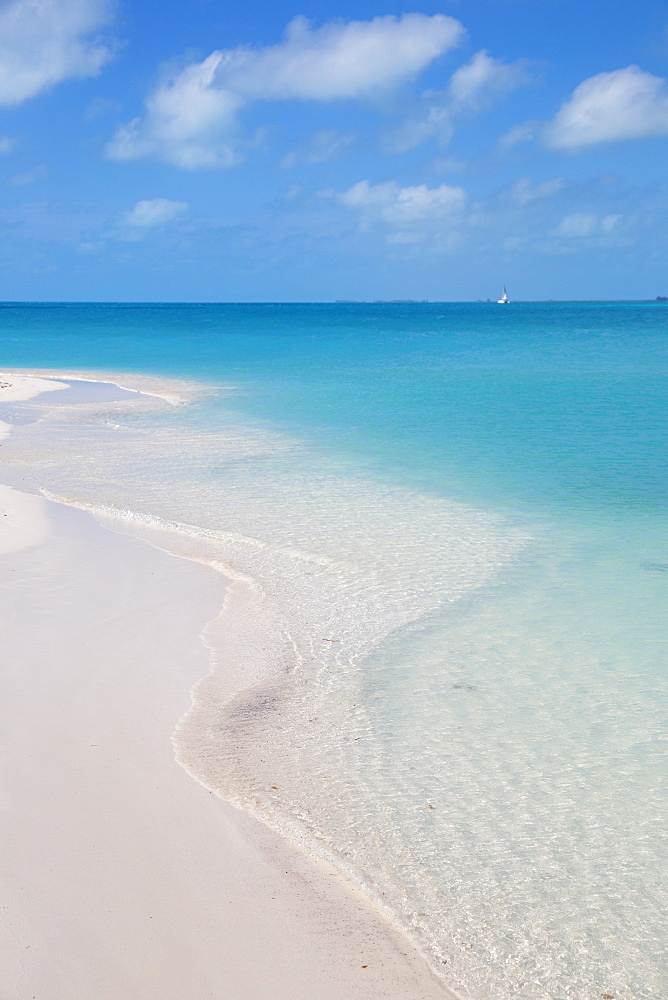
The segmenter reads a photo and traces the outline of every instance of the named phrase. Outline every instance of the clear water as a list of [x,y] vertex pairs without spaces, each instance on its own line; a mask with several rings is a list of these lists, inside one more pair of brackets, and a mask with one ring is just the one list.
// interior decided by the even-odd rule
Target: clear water
[[207,632],[215,667],[177,733],[178,758],[198,779],[334,861],[420,943],[448,985],[474,1000],[587,1000],[607,992],[622,1000],[658,1000],[667,992],[663,761],[667,645],[663,626],[668,586],[667,443],[668,310],[659,304],[488,305],[6,306],[0,310],[1,366],[144,373],[197,380],[214,389],[177,408],[147,403],[145,396],[57,406],[56,393],[12,410],[18,428],[2,448],[3,478],[118,514],[129,528],[188,556],[216,561],[235,578],[227,608]]

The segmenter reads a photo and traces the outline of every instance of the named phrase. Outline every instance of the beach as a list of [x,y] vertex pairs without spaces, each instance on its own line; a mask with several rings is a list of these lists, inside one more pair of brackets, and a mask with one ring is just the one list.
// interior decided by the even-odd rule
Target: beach
[[[665,340],[660,311],[641,304],[491,305],[50,305],[5,307],[0,456],[7,544],[4,713],[9,744],[7,859],[13,924],[6,920],[10,982],[21,981],[28,954],[49,998],[59,975],[69,998],[76,975],[99,975],[116,997],[138,992],[193,997],[193,982],[231,996],[281,996],[457,996],[472,1000],[590,999],[606,992],[622,1000],[661,1000],[665,976],[662,724],[668,536],[665,515]],[[89,980],[80,995],[101,994]]]
[[[170,736],[189,704],[188,690],[208,671],[208,655],[199,634],[222,607],[227,580],[211,568],[164,553],[145,542],[104,528],[87,513],[3,486],[1,496],[3,627],[2,729],[4,734],[2,862],[3,906],[0,978],[12,1000],[36,997],[46,1000],[116,1000],[120,996],[161,1000],[317,998],[448,997],[416,950],[325,861],[316,861],[197,783],[175,761]],[[13,376],[14,400],[46,386]]]
[[103,0],[4,0],[0,5],[0,163],[4,166],[0,274],[0,690],[0,1000],[668,1000],[668,800],[665,775],[668,722],[668,300],[665,157],[668,122],[667,22],[657,21],[657,0],[620,0],[606,19],[597,3],[481,1],[397,12],[380,5],[161,3]]

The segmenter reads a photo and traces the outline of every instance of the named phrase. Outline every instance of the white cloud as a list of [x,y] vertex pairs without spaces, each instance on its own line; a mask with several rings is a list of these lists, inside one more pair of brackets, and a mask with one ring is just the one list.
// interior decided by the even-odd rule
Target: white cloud
[[0,135],[0,155],[8,155],[14,150],[17,144],[17,140],[12,137],[4,135]]
[[552,121],[546,126],[544,135],[548,144],[557,149],[576,149],[600,143],[664,135],[668,135],[668,82],[664,79],[645,72],[635,65],[623,69],[599,74],[583,81],[561,107]]
[[373,98],[416,77],[428,64],[457,44],[465,32],[458,20],[442,15],[415,14],[379,16],[369,21],[333,22],[314,30],[303,17],[295,18],[287,28],[285,40],[278,45],[257,49],[245,47],[213,52],[204,62],[191,64],[163,80],[146,100],[146,113],[121,128],[107,148],[109,157],[121,160],[153,155],[184,168],[227,166],[239,161],[237,114],[244,106],[253,102],[295,99],[321,101]]
[[529,65],[524,59],[508,64],[493,58],[484,51],[480,51],[466,64],[455,71],[445,89],[441,91],[427,91],[423,96],[427,109],[414,119],[409,119],[389,142],[390,148],[400,152],[411,148],[432,137],[444,145],[451,139],[457,117],[477,114],[529,81]]
[[610,234],[617,224],[621,216],[617,215],[607,215],[601,218],[591,213],[578,212],[565,216],[553,231],[555,235],[570,238],[579,238]]
[[444,15],[405,14],[399,17],[391,15],[377,17],[365,22],[331,23],[313,31],[303,17],[296,17],[288,27],[285,43],[257,51],[238,49],[226,54],[226,76],[233,88],[250,99],[295,98],[321,100],[364,97],[386,90],[414,77],[431,62],[458,43],[465,31],[460,23]]
[[123,222],[125,226],[137,229],[146,229],[165,224],[184,212],[188,209],[188,203],[161,198],[154,198],[154,199],[138,201],[131,210],[124,215]]
[[362,180],[345,192],[334,195],[341,204],[359,211],[367,218],[374,218],[395,225],[403,225],[413,223],[423,223],[455,216],[465,207],[467,200],[466,192],[461,187],[452,187],[444,184],[432,189],[424,185],[401,187],[394,181],[372,185],[366,180]]
[[447,91],[449,99],[454,109],[476,112],[490,105],[499,97],[504,96],[528,82],[528,63],[524,60],[519,60],[514,63],[508,64],[490,57],[485,51],[480,51],[466,64],[458,69],[451,78]]
[[112,159],[127,160],[154,154],[180,167],[188,169],[200,167],[232,166],[238,159],[233,138],[236,114],[243,102],[232,93],[216,86],[216,73],[223,58],[223,53],[215,53],[199,64],[193,64],[157,88],[146,100],[146,118],[137,118],[120,128],[106,151]]
[[111,56],[110,48],[91,35],[109,23],[111,8],[110,0],[8,0],[0,10],[0,105],[7,106],[17,105],[65,79],[72,77],[86,77],[96,75]]
[[311,164],[326,162],[339,154],[352,143],[355,137],[355,133],[344,133],[336,129],[322,129],[317,131],[304,143],[296,149],[291,151],[282,158],[281,165],[287,167],[302,163]]

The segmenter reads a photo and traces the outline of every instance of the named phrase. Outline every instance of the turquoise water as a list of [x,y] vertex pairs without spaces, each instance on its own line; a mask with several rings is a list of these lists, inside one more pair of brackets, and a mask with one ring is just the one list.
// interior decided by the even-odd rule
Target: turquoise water
[[399,305],[5,306],[0,314],[4,363],[137,370],[240,383],[243,391],[243,413],[284,427],[409,485],[475,496],[493,489],[501,501],[593,506],[661,503],[666,491],[666,384],[668,313],[664,305],[651,304],[514,304],[512,310],[495,310],[493,305]]
[[668,586],[667,439],[668,310],[660,304],[401,304],[162,306],[6,305],[0,309],[1,366],[143,373],[192,379],[220,388],[177,408],[146,406],[145,398],[66,407],[14,407],[22,423],[3,447],[4,477],[96,508],[121,512],[124,524],[191,556],[218,561],[236,578],[227,611],[208,631],[216,668],[176,736],[179,758],[198,779],[334,861],[416,939],[449,985],[474,1000],[587,1000],[607,992],[623,1000],[660,1000],[666,984],[661,742],[665,735],[666,643],[663,624]]

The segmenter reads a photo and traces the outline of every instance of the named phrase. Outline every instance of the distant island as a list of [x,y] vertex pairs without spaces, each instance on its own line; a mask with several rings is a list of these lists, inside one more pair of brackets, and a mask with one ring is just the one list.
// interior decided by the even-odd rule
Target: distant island
[[334,304],[421,304],[430,303],[432,300],[421,299],[423,300],[409,299],[375,300],[338,299],[334,300]]
[[[528,300],[529,304],[533,300],[536,304],[544,303],[559,303],[564,302],[573,304],[580,303],[594,304],[619,303],[668,303],[668,296],[657,295],[654,299],[618,299],[614,300],[608,299],[566,299]],[[333,304],[377,305],[396,304],[430,304],[435,305],[452,304],[453,300],[442,301],[425,299],[393,299],[389,300],[383,299],[370,300],[350,299],[334,299]],[[479,304],[489,304],[497,301],[491,298],[474,300]],[[473,300],[462,300],[457,304],[470,304]]]

